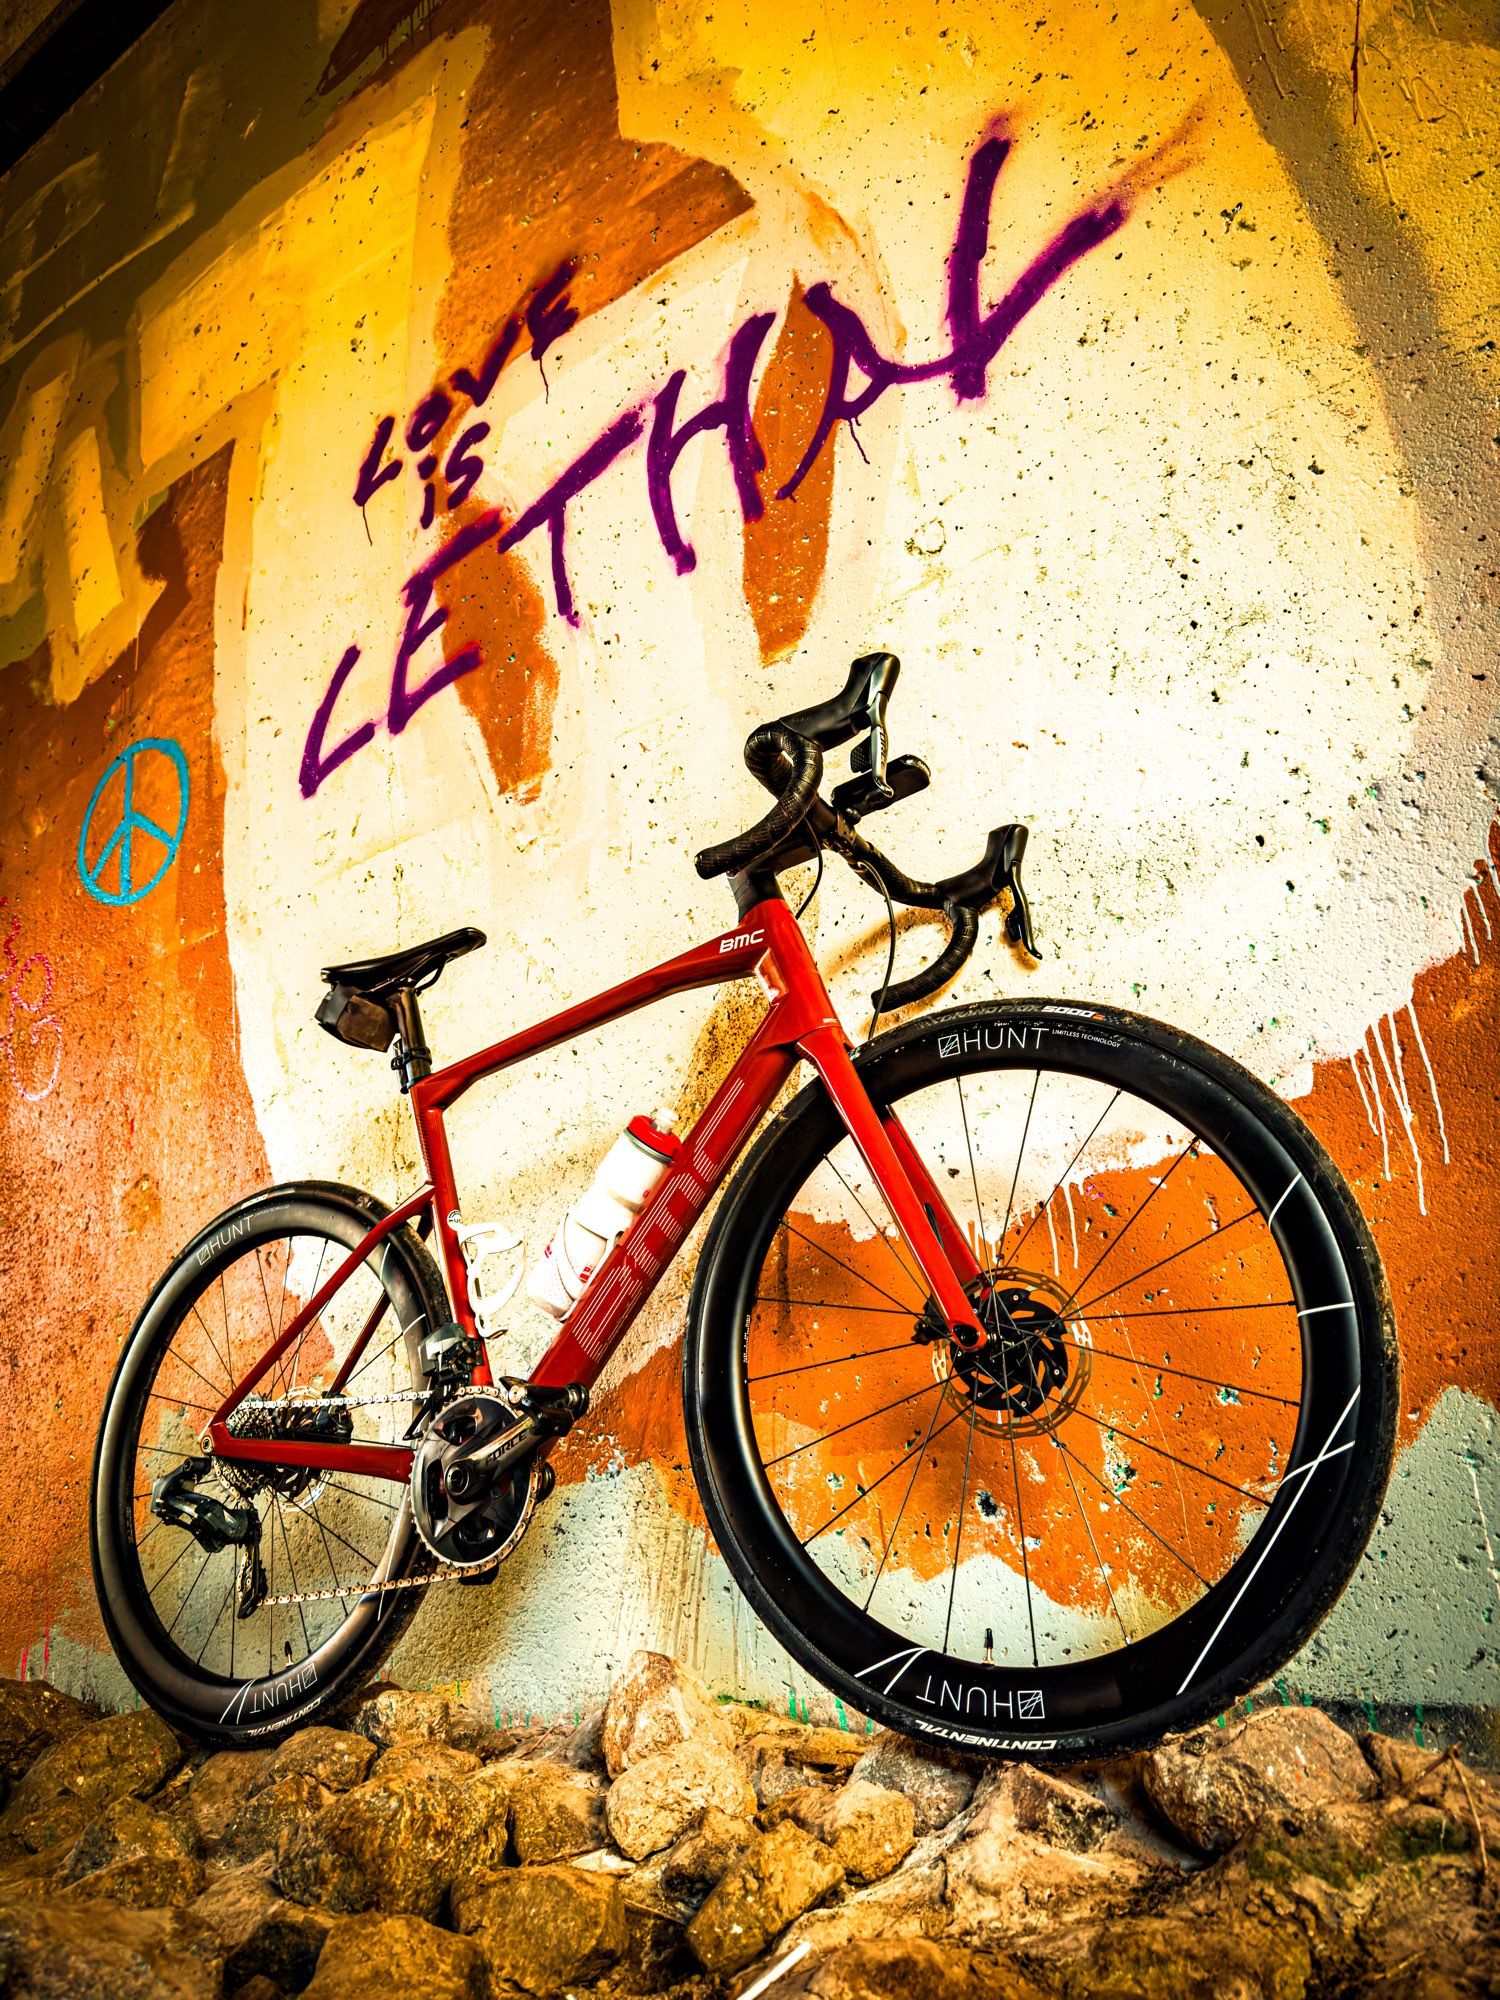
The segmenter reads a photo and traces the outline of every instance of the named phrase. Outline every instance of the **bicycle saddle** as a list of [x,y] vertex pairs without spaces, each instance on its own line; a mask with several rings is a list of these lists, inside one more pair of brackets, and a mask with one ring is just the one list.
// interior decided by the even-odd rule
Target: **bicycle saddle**
[[400,951],[322,969],[322,977],[331,986],[371,998],[384,998],[404,987],[418,987],[438,978],[447,963],[486,944],[486,934],[474,927],[465,927]]

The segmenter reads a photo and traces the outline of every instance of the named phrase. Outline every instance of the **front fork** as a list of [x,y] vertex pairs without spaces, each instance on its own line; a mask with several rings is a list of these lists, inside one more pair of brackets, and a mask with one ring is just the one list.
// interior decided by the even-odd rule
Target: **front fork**
[[878,1115],[855,1069],[841,1030],[827,1026],[808,1033],[798,1044],[819,1073],[849,1133],[874,1178],[958,1346],[973,1349],[985,1338],[975,1320],[975,1309],[963,1288],[982,1274],[974,1250],[894,1112]]

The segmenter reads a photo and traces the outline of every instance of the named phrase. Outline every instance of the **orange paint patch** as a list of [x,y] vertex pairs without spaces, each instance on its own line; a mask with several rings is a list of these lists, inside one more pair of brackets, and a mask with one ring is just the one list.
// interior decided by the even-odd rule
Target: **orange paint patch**
[[759,483],[766,512],[745,527],[743,588],[766,664],[786,656],[801,642],[809,624],[826,565],[835,460],[835,450],[825,447],[794,496],[778,501],[776,492],[794,473],[821,414],[831,369],[832,345],[826,326],[807,309],[801,284],[796,282],[761,382],[754,410],[755,427],[768,461]]
[[[6,1188],[6,1227],[0,1231],[0,1313],[18,1336],[0,1398],[9,1449],[38,1475],[0,1495],[0,1656],[9,1672],[19,1651],[55,1620],[86,1642],[99,1642],[86,1547],[89,1464],[105,1391],[120,1345],[160,1271],[190,1234],[233,1198],[268,1180],[268,1164],[238,1060],[233,988],[225,940],[222,877],[223,776],[213,738],[213,589],[221,554],[229,452],[181,479],[139,535],[139,562],[166,585],[136,644],[64,710],[47,705],[45,652],[0,678],[0,934],[10,945],[0,972],[0,1096],[0,1174]],[[123,907],[99,903],[81,884],[74,857],[93,786],[122,748],[150,736],[180,743],[190,772],[190,809],[176,862],[143,900]],[[177,791],[164,764],[142,762],[137,807],[171,828]],[[119,891],[118,859],[100,878]],[[12,992],[41,1005],[10,1007]]]

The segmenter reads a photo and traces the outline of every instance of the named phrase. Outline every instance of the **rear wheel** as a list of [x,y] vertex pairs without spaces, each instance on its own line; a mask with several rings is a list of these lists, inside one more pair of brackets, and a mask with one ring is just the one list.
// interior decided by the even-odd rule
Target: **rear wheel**
[[[239,1745],[306,1723],[384,1657],[411,1619],[423,1592],[415,1586],[430,1563],[416,1536],[405,1487],[372,1476],[215,1458],[200,1441],[213,1411],[387,1210],[371,1196],[317,1182],[277,1187],[234,1206],[200,1233],[163,1276],[128,1339],[109,1392],[95,1456],[91,1522],[96,1589],[112,1645],[137,1690],[170,1722],[214,1742]],[[398,1442],[418,1411],[420,1341],[448,1316],[438,1272],[419,1240],[404,1226],[372,1251],[229,1421],[246,1436],[334,1436],[341,1442]]]
[[685,1355],[685,1398],[695,1473],[714,1534],[754,1608],[798,1661],[844,1699],[900,1731],[978,1749],[1070,1757],[1120,1748],[1205,1719],[1273,1672],[1306,1640],[1348,1580],[1375,1519],[1390,1466],[1398,1378],[1389,1301],[1370,1236],[1337,1170],[1297,1116],[1236,1063],[1163,1025],[1102,1008],[1011,1002],[932,1015],[875,1043],[857,1065],[878,1111],[896,1116],[974,1251],[970,1296],[985,1340],[970,1353],[937,1336],[925,1285],[821,1084],[807,1087],[762,1138],[722,1203],[699,1266]]

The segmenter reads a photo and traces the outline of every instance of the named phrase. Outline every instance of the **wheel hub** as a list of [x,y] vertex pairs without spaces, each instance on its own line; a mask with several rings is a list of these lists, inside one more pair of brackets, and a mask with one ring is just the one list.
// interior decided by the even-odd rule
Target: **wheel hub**
[[947,1400],[987,1429],[1022,1434],[1053,1431],[1080,1400],[1092,1370],[1088,1328],[1070,1309],[1070,1296],[1054,1277],[1006,1266],[982,1273],[965,1287],[984,1338],[969,1349],[946,1337],[933,1343],[934,1374],[947,1385]]

